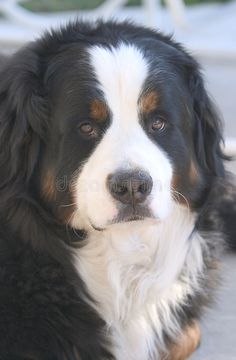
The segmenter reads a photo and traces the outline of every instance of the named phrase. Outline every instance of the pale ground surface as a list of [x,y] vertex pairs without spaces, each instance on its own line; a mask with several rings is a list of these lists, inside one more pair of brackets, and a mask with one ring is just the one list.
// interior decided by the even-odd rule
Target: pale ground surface
[[[188,31],[184,32],[179,30],[175,31],[175,37],[198,55],[204,70],[209,90],[215,99],[224,118],[226,124],[225,133],[227,137],[236,137],[236,0],[225,6],[214,5],[192,8],[187,14],[190,26]],[[202,329],[202,343],[200,348],[191,358],[191,360],[236,360],[236,255],[229,254],[224,257],[223,266],[223,278],[222,285],[217,295],[217,301],[212,310],[208,312],[201,325]],[[13,28],[9,24],[0,21],[0,44],[2,34],[7,25],[12,38],[30,39],[36,34],[25,29]],[[170,17],[164,13],[159,27],[167,32],[173,30]],[[141,13],[128,10],[117,15],[118,18],[131,17],[139,21]],[[229,166],[236,172],[236,162]]]

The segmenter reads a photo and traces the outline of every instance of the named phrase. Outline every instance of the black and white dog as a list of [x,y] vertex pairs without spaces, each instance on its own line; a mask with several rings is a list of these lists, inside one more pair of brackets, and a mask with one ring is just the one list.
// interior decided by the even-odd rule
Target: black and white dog
[[220,243],[211,212],[218,187],[223,185],[225,176],[221,148],[221,125],[216,112],[206,92],[197,62],[178,44],[157,32],[127,23],[101,23],[94,24],[74,23],[57,31],[52,31],[6,60],[0,73],[0,358],[4,360],[26,359],[31,360],[159,360],[165,355],[172,359],[186,359],[197,345],[199,338],[196,323],[203,306],[208,303],[215,284]]

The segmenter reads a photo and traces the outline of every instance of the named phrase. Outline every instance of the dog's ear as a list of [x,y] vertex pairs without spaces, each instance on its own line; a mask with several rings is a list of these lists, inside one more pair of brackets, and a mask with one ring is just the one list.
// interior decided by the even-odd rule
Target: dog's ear
[[40,59],[36,52],[31,46],[20,51],[14,55],[7,61],[6,60],[0,70],[0,174],[0,188],[6,182],[10,182],[14,179],[21,179],[25,182],[29,181],[34,171],[39,156],[41,140],[44,139],[45,129],[47,126],[47,104],[43,82],[42,64]]
[[227,158],[222,151],[223,140],[222,135],[222,126],[218,111],[217,110],[209,96],[205,88],[203,79],[196,65],[192,67],[189,80],[190,92],[192,96],[193,103],[194,139],[195,150],[198,161],[201,167],[206,174],[211,177],[224,177],[224,167],[223,160]]

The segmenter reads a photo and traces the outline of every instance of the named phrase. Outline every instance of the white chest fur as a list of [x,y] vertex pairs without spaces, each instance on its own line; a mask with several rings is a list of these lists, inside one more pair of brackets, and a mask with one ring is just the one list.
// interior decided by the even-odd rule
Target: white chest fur
[[[197,233],[191,236],[194,225],[195,216],[185,209],[178,207],[173,212],[165,221],[148,220],[122,224],[113,225],[105,231],[92,233],[84,247],[76,255],[76,266],[90,293],[97,303],[93,305],[106,322],[112,336],[113,350],[117,360],[145,360],[158,359],[158,352],[163,345],[163,328],[173,335],[178,332],[178,325],[171,311],[171,306],[177,306],[190,293],[196,290],[198,286],[198,277],[203,268],[202,250],[203,240]],[[180,278],[180,272],[185,276],[184,283]]]

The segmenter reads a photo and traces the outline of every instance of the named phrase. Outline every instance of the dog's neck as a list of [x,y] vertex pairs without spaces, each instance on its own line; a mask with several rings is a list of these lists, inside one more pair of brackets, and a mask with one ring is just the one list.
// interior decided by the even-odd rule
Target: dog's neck
[[[76,265],[90,293],[95,301],[93,305],[107,324],[114,336],[117,355],[117,360],[128,359],[143,360],[150,359],[151,352],[157,356],[156,342],[162,343],[163,332],[167,329],[175,334],[179,330],[171,310],[173,304],[183,303],[186,298],[198,285],[199,274],[203,269],[202,248],[202,238],[194,231],[195,215],[189,212],[187,208],[176,207],[168,218],[162,222],[151,220],[139,221],[113,225],[103,232],[94,232],[90,234],[84,247],[79,250],[76,256]],[[181,274],[185,268],[186,277],[184,286],[181,279]],[[161,311],[162,319],[158,316]]]

